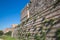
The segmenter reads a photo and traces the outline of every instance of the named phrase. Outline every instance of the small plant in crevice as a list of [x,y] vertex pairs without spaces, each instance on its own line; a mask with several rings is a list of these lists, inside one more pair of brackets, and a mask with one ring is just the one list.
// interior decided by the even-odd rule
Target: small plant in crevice
[[49,30],[53,25],[54,19],[48,19],[50,20],[46,19],[42,22],[42,28],[43,26],[42,31],[42,37],[41,35],[42,40],[46,40],[45,37],[46,39],[46,35],[49,31],[46,32],[46,29],[43,27],[47,26],[46,27],[50,25],[51,27],[47,29]]
[[28,33],[27,36],[28,37],[32,34]]
[[29,17],[26,21],[27,23],[29,21]]
[[46,38],[46,33],[44,28],[43,27],[41,31],[42,35],[41,36],[42,40],[45,40]]
[[34,21],[35,23],[36,19],[35,17],[33,21]]
[[50,25],[53,26],[54,19],[50,19],[49,22]]
[[34,18],[30,17],[29,20],[32,20]]
[[42,23],[46,26],[48,26],[48,22],[50,21],[46,20]]
[[59,28],[56,32],[56,40],[60,40],[60,30]]
[[58,4],[60,3],[60,0],[56,0],[56,3],[52,4],[55,6],[53,7],[54,9],[57,5]]
[[20,25],[19,23],[17,27],[20,27]]
[[55,21],[53,25],[55,25],[59,23],[60,23],[60,20],[56,20],[58,21]]
[[37,34],[35,34],[34,39],[37,40],[41,40],[40,36]]
[[32,3],[31,0],[30,3]]
[[27,33],[27,35],[26,35],[28,40],[30,40],[30,38],[29,38],[31,35],[31,33]]
[[50,19],[50,20],[45,19],[43,23],[43,25],[47,26],[46,27],[50,25],[53,26],[54,19]]
[[24,23],[26,22],[22,22],[22,25],[26,24]]
[[43,39],[41,40],[45,40],[46,38],[46,34],[47,33],[43,32]]
[[45,19],[45,17],[43,17],[41,21],[44,21]]

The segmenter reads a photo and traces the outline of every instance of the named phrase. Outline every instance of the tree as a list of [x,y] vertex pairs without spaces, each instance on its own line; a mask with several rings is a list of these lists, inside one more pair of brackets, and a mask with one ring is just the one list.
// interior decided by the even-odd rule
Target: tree
[[3,35],[3,31],[0,30],[0,36],[2,36]]
[[11,36],[12,32],[10,31],[6,33],[4,34],[10,36]]

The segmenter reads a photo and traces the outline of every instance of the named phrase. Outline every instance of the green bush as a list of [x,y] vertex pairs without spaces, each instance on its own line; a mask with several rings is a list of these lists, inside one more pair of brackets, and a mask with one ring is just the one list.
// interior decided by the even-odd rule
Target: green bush
[[56,40],[60,40],[60,29],[58,29],[56,33]]

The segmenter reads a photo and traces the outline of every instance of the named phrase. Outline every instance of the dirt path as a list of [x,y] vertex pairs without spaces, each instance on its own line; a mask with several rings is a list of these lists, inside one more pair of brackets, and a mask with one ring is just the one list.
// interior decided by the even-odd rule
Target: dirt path
[[2,39],[0,39],[0,40],[4,40]]

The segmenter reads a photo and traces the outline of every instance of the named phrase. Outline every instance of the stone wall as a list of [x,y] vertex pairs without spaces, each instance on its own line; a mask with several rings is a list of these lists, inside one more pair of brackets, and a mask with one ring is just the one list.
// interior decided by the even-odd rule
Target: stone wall
[[[56,38],[55,34],[56,30],[60,28],[60,20],[59,22],[60,18],[60,4],[59,6],[60,2],[58,3],[57,4],[57,0],[31,0],[30,4],[29,2],[29,6],[30,16],[31,14],[30,18],[27,19],[21,23],[20,30],[20,38],[22,39],[23,38],[27,40],[28,40],[28,38],[31,40],[35,40],[35,36],[36,34],[40,36],[41,38],[41,40],[44,36],[43,35],[45,32],[45,39],[48,40],[56,40]],[[42,38],[42,36],[43,36],[43,37]]]

